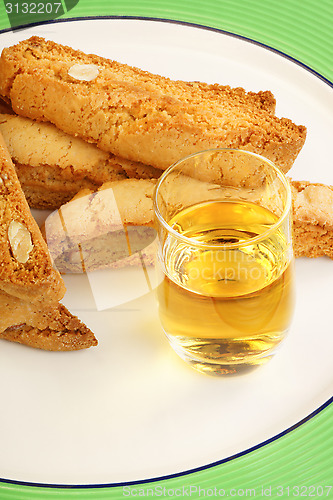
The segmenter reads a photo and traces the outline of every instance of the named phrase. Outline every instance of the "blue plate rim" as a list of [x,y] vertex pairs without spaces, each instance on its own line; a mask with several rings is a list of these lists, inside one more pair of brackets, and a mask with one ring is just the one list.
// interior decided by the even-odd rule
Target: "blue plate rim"
[[[333,403],[333,396],[315,410],[299,421],[283,431],[264,441],[254,446],[244,450],[238,453],[217,461],[208,464],[184,471],[168,475],[145,479],[125,482],[80,485],[78,484],[56,484],[20,481],[0,478],[0,483],[6,484],[42,488],[70,490],[73,489],[93,489],[112,488],[137,485],[146,484],[178,478],[216,467],[251,453],[283,437],[307,422],[327,408]],[[111,15],[109,16],[83,16],[64,19],[51,20],[23,25],[13,28],[7,28],[0,31],[0,35],[4,33],[19,31],[37,26],[50,24],[94,20],[132,20],[161,22],[182,25],[197,28],[222,34],[243,40],[271,51],[291,61],[311,73],[333,89],[333,82],[297,59],[271,46],[241,35],[217,28],[190,22],[163,18],[140,16],[123,16]]]

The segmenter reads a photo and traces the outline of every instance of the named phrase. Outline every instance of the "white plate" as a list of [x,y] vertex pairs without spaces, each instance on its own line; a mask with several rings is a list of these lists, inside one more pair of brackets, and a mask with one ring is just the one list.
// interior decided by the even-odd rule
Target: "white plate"
[[[301,259],[297,263],[297,306],[291,333],[273,360],[265,366],[249,374],[232,378],[211,378],[195,372],[175,355],[163,337],[157,316],[154,294],[149,293],[130,301],[142,276],[138,270],[125,304],[97,312],[89,282],[85,276],[66,276],[67,293],[63,302],[92,328],[99,340],[99,346],[86,351],[70,353],[48,353],[5,342],[0,345],[0,387],[2,398],[0,417],[0,478],[42,483],[73,484],[112,483],[139,480],[181,472],[220,460],[254,446],[294,425],[330,398],[333,386],[332,360],[333,340],[331,319],[333,262],[324,258],[314,260]],[[332,90],[327,84],[301,66],[265,48],[221,33],[170,23],[133,20],[91,20],[50,24],[0,36],[0,49],[34,34],[178,79],[197,80],[240,86],[253,91],[270,89],[277,97],[277,116],[285,116],[309,128],[306,143],[291,172],[294,178],[333,183],[332,156]]]

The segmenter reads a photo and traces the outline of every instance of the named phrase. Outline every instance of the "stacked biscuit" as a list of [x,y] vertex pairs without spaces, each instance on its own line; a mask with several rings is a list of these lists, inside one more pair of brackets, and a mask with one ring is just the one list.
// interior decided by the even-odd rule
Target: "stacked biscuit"
[[31,346],[51,350],[73,350],[85,348],[98,344],[92,332],[63,306],[59,303],[65,292],[65,287],[63,281],[58,272],[53,268],[49,252],[36,223],[31,214],[3,139],[0,137],[0,214],[1,219],[0,232],[1,255],[0,270],[0,300],[1,306],[0,329],[0,338],[10,340]]
[[290,168],[304,143],[306,132],[305,127],[296,125],[286,118],[277,118],[274,114],[274,99],[271,92],[247,93],[242,89],[232,89],[218,85],[174,81],[93,55],[87,55],[79,51],[36,37],[32,38],[3,51],[1,58],[0,93],[9,102],[17,114],[41,121],[51,122],[62,131],[96,145],[101,149],[123,158],[162,169],[190,153],[216,147],[234,147],[256,152],[272,160],[285,172]]
[[[133,249],[143,249],[143,242],[150,238],[149,227],[153,225],[152,192],[161,171],[180,158],[193,152],[218,147],[238,148],[258,153],[270,159],[285,172],[289,170],[302,147],[306,136],[306,127],[295,125],[290,119],[275,117],[275,98],[269,91],[252,93],[240,88],[194,82],[175,81],[93,55],[89,55],[38,37],[33,37],[3,51],[0,61],[0,94],[6,104],[0,107],[0,128],[30,207],[56,209],[61,207],[45,227],[48,244],[56,252],[53,256],[62,271],[88,270],[81,257],[85,247],[92,262],[87,262],[89,270],[98,269],[105,261],[104,249],[110,246],[108,230],[110,225],[120,231],[113,231],[113,246],[118,251],[107,259],[112,262],[119,261],[119,254],[136,253]],[[333,190],[327,186],[293,182],[295,249],[297,256],[333,255],[331,236],[333,224],[332,202]],[[117,211],[111,208],[107,219],[105,194],[109,187],[116,199]],[[152,253],[145,248],[146,253],[138,252],[149,262]],[[127,263],[137,263],[138,255],[134,256]],[[67,202],[74,197],[75,208]]]
[[118,157],[110,153],[103,151],[79,138],[70,136],[49,123],[40,123],[14,114],[2,113],[0,117],[0,131],[3,136],[14,163],[20,181],[29,205],[34,208],[57,208],[68,201],[81,189],[88,189],[95,190],[105,182],[125,179],[130,177],[137,178],[156,178],[160,175],[160,171],[152,167]]

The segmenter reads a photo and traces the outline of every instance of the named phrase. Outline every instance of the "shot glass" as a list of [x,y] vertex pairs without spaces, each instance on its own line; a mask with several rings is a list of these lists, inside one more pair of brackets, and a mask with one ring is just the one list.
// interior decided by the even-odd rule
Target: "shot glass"
[[294,308],[294,273],[291,224],[291,190],[286,177],[271,161],[251,152],[232,149],[214,149],[193,154],[177,162],[166,170],[157,183],[154,198],[154,208],[158,238],[158,267],[161,277],[157,292],[160,321],[170,344],[179,356],[201,372],[223,375],[245,371],[270,359],[288,332]]

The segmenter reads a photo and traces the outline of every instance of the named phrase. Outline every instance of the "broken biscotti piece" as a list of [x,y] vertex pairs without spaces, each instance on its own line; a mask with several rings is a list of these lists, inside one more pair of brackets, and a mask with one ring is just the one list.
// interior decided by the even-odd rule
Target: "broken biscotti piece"
[[0,338],[11,340],[42,349],[57,350],[72,350],[96,345],[97,341],[89,329],[59,303],[65,292],[64,282],[58,272],[53,268],[51,259],[48,249],[37,225],[31,214],[18,180],[16,173],[3,139],[0,133],[0,244],[1,248],[0,267]]
[[57,268],[63,273],[79,273],[105,268],[115,268],[142,264],[148,266],[153,264],[154,254],[153,250],[156,233],[152,227],[153,215],[153,204],[152,200],[155,184],[155,180],[141,179],[128,179],[121,181],[117,181],[106,183],[95,193],[89,190],[83,190],[69,202],[48,217],[42,230],[45,236],[51,254]]
[[130,177],[155,178],[159,177],[161,171],[143,164],[120,158],[99,149],[95,145],[87,143],[81,139],[70,136],[48,123],[38,123],[30,119],[11,114],[0,114],[0,129],[13,162],[23,190],[30,207],[41,209],[45,208],[56,209],[68,201],[79,191],[86,188],[96,191],[104,182],[125,179]]
[[258,153],[271,160],[285,172],[289,170],[305,141],[306,128],[295,124],[287,118],[277,118],[273,113],[275,102],[271,92],[247,93],[243,89],[204,84],[175,81],[93,55],[89,55],[38,37],[33,37],[14,46],[4,49],[0,61],[0,94],[9,101],[16,113],[41,121],[49,121],[65,132],[96,144],[102,149],[121,157],[163,169],[186,155],[202,150],[219,147],[238,148]]
[[33,304],[9,295],[0,291],[0,307],[2,311],[0,321],[0,339],[21,343],[31,347],[53,351],[71,351],[83,349],[98,345],[97,341],[90,329],[85,326],[77,317],[72,314],[61,304],[49,307],[45,306],[41,308]]
[[291,181],[292,188],[293,206],[294,249],[296,257],[314,257],[327,256],[333,259],[333,187],[322,184],[313,184],[303,181]]

